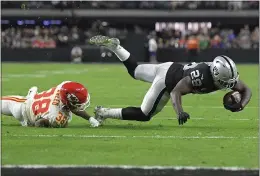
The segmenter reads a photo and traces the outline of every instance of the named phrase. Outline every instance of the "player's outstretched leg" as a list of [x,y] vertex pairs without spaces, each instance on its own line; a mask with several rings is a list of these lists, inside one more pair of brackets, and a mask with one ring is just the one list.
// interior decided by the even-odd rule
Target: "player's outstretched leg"
[[27,126],[27,123],[23,116],[22,112],[24,107],[23,108],[25,100],[26,102],[26,97],[20,96],[3,96],[5,97],[1,97],[1,112],[3,115],[12,116],[18,120],[20,122],[22,126]]
[[152,118],[151,117],[155,115],[162,110],[167,103],[170,97],[165,88],[165,82],[164,77],[161,77],[160,74],[155,79],[152,85],[146,94],[143,100],[141,107],[137,107],[115,108],[104,108],[100,106],[96,107],[94,112],[97,119],[101,123],[107,118],[126,120],[143,121],[148,121]]
[[110,38],[106,36],[102,36],[98,35],[100,36],[95,36],[93,37],[89,40],[90,44],[98,45],[99,46],[103,46],[114,52],[119,59],[125,66],[127,68],[128,72],[134,79],[141,80],[143,81],[152,83],[156,75],[156,73],[158,66],[157,64],[142,64],[138,65],[136,61],[132,58],[130,57],[130,53],[120,45],[120,43],[119,39],[115,38]]
[[141,109],[140,107],[135,107],[117,108],[105,108],[101,106],[97,106],[94,111],[95,115],[95,117],[101,124],[103,123],[105,119],[109,118],[114,119],[124,120],[143,121],[149,121],[151,117],[144,114]]

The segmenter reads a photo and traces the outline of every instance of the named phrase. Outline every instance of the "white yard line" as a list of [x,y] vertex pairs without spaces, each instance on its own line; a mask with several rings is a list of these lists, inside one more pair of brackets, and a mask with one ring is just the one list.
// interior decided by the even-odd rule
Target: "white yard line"
[[[191,120],[211,120],[222,121],[226,120],[224,121],[228,120],[235,121],[247,121],[251,120],[258,121],[260,120],[257,118],[251,118],[253,119],[245,118],[238,119],[228,118],[222,118],[224,119],[220,118],[191,118]],[[153,120],[176,120],[176,118],[172,117],[173,118],[159,117],[154,117]]]
[[10,78],[8,79],[13,78],[44,78],[51,75],[60,75],[69,74],[76,75],[88,72],[87,68],[82,70],[57,70],[53,71],[49,70],[43,70],[35,73],[25,74],[2,74],[2,78]]
[[[182,106],[185,108],[198,108],[202,109],[200,108],[205,109],[223,109],[224,111],[224,106]],[[137,106],[137,107],[141,105],[109,105],[107,106],[103,106],[106,107],[124,107],[133,106]],[[246,109],[248,108],[249,109],[258,109],[258,107],[256,106],[247,106]],[[163,108],[169,108],[169,107],[173,108],[173,106],[167,105]]]
[[13,134],[15,135],[9,134],[2,134],[2,136],[22,137],[35,137],[52,138],[59,137],[78,138],[141,138],[160,139],[258,139],[258,137],[256,136],[241,137],[237,136],[163,136],[159,135],[151,136],[132,136],[116,135],[118,136],[110,135],[65,135],[49,135],[45,134],[35,135],[29,135],[23,134],[19,135]]
[[143,166],[123,165],[79,165],[2,165],[2,168],[16,168],[35,169],[40,169],[59,168],[109,168],[114,169],[118,168],[125,169],[141,169],[146,170],[151,169],[166,170],[164,169],[183,170],[197,170],[201,169],[206,170],[220,170],[235,171],[254,170],[260,170],[257,168],[247,168],[235,166],[233,167],[207,167],[187,166]]

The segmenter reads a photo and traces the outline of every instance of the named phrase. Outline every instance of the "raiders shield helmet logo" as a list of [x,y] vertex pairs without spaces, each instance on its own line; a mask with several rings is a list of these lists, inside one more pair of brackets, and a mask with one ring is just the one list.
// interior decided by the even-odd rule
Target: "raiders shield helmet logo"
[[213,73],[215,76],[219,75],[219,71],[218,71],[217,67],[214,67],[213,69]]

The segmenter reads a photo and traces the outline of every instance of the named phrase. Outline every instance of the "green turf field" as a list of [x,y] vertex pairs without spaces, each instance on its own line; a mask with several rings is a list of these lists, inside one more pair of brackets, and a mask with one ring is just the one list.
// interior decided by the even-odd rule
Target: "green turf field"
[[[240,77],[251,87],[253,94],[252,100],[244,111],[239,113],[232,113],[225,110],[222,106],[222,98],[225,92],[219,92],[207,95],[187,95],[183,100],[184,109],[191,114],[191,119],[183,126],[179,126],[173,109],[169,103],[162,112],[156,116],[149,122],[142,123],[138,122],[107,120],[104,126],[94,129],[89,127],[89,123],[75,116],[67,129],[46,129],[23,127],[12,117],[2,117],[2,164],[75,164],[80,165],[93,164],[126,165],[199,166],[234,166],[252,168],[258,168],[258,66],[254,65],[239,66]],[[49,64],[10,64],[4,63],[2,67],[2,95],[26,95],[29,88],[35,85],[42,91],[67,80],[82,82],[89,90],[91,94],[91,107],[87,110],[92,114],[94,106],[99,105],[111,107],[119,107],[140,105],[145,94],[149,87],[148,83],[133,80],[128,74],[122,65],[97,65]]]

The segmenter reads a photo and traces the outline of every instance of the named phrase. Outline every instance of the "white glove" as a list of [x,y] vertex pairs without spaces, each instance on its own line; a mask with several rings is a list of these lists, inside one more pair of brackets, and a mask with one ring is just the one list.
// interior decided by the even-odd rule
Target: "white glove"
[[29,126],[28,125],[27,121],[25,120],[21,121],[20,120],[21,125],[25,127]]
[[96,127],[100,126],[100,124],[94,117],[90,117],[89,120],[89,121],[91,125],[91,127]]

